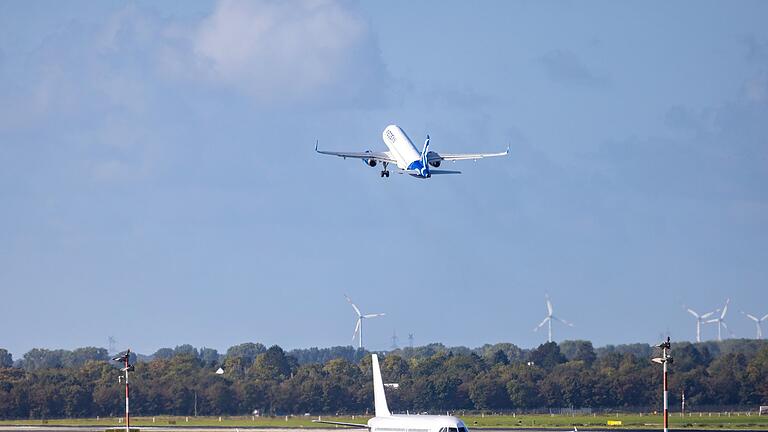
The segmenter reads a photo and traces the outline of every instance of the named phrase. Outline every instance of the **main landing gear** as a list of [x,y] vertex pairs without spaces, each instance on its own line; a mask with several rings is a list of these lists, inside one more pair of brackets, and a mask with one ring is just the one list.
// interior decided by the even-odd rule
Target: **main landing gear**
[[381,172],[381,177],[389,177],[390,173],[387,169],[388,162],[383,162],[382,165],[383,165],[383,169]]

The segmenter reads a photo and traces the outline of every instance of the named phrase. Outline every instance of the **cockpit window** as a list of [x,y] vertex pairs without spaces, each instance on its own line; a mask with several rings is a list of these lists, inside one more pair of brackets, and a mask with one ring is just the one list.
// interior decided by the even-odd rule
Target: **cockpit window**
[[468,432],[467,428],[463,426],[461,426],[458,428],[459,432]]

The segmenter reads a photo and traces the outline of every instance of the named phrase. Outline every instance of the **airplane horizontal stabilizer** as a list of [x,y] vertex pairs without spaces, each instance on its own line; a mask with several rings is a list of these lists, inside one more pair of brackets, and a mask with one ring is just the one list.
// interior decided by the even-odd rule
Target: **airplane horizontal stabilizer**
[[430,168],[429,173],[433,175],[450,174],[461,174],[461,171],[451,170],[441,170],[431,169]]
[[313,423],[331,424],[334,425],[346,426],[352,428],[364,428],[368,429],[370,427],[366,424],[359,424],[355,423],[339,422],[330,421],[316,420],[312,420]]

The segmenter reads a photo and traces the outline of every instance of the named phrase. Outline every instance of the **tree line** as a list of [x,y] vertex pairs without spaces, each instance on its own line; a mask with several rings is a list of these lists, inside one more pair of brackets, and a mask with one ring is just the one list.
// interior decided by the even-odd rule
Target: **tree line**
[[[399,384],[398,388],[386,388],[392,411],[527,411],[540,408],[579,407],[601,408],[644,407],[654,411],[661,405],[661,369],[650,361],[654,348],[645,344],[610,346],[595,349],[589,341],[566,341],[559,344],[549,342],[527,351],[507,342],[473,349],[432,344],[420,347],[397,349],[384,354],[381,363],[384,382]],[[223,355],[210,348],[198,349],[188,345],[162,349],[150,356],[135,356],[136,369],[132,376],[132,412],[136,415],[225,415],[248,414],[256,410],[268,415],[299,413],[326,414],[367,413],[373,406],[370,353],[350,347],[316,348],[286,352],[278,346],[247,343],[230,347]],[[5,349],[0,349],[0,419],[117,416],[123,412],[123,387],[117,382],[118,368],[104,348],[87,347],[71,351],[34,349],[15,362]],[[673,344],[670,389],[672,407],[683,390],[688,407],[768,404],[768,342],[751,340],[730,340],[722,342]],[[214,373],[220,367],[224,374]]]

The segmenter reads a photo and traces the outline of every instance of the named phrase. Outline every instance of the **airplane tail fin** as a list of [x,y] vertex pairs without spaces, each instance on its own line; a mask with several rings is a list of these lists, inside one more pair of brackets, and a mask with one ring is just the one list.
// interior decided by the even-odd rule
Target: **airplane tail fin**
[[424,167],[428,167],[428,155],[430,139],[429,135],[427,135],[426,138],[421,155],[421,160]]
[[383,381],[381,375],[378,358],[376,354],[372,354],[373,383],[374,393],[375,413],[376,417],[387,417],[391,416],[387,403],[384,388]]

